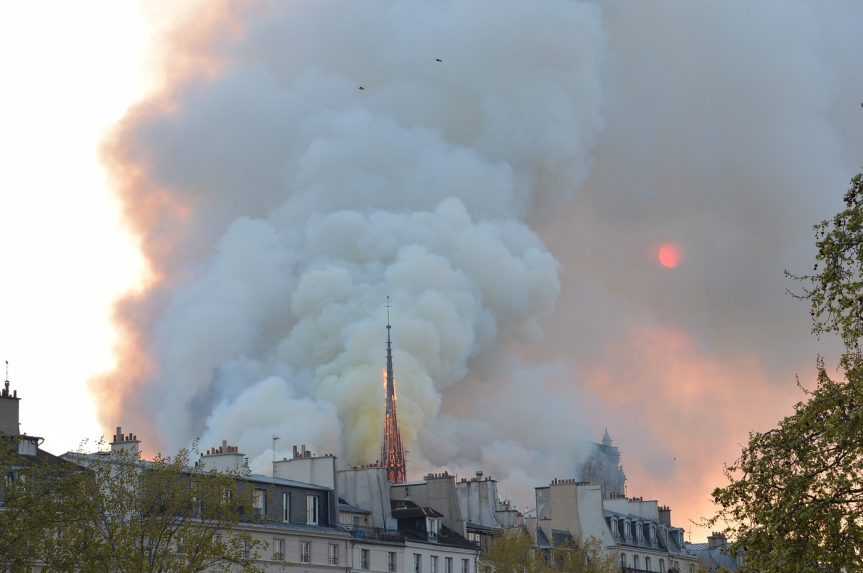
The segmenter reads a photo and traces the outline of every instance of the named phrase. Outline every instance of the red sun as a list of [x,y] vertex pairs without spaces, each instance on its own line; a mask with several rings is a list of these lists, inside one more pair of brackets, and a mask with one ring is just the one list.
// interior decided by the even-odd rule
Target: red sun
[[678,267],[682,260],[682,253],[680,247],[672,243],[665,243],[660,246],[658,250],[657,257],[658,261],[664,268],[671,269]]

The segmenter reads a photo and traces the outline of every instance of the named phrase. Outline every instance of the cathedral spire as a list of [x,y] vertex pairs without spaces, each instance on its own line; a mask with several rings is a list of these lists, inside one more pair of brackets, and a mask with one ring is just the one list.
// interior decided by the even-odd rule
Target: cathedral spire
[[406,470],[405,455],[400,436],[397,417],[397,398],[395,392],[395,384],[393,367],[392,352],[389,296],[387,298],[387,308],[386,383],[386,400],[384,430],[381,454],[381,463],[386,468],[388,480],[393,483],[402,483],[406,481]]

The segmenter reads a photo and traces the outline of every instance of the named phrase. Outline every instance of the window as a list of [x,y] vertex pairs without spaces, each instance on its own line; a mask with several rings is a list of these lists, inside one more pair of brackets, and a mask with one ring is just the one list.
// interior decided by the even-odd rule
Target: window
[[445,560],[445,573],[453,573],[453,558],[451,557],[446,557]]
[[262,489],[255,489],[253,492],[253,507],[255,515],[259,517],[264,517],[266,514],[266,490]]
[[282,492],[282,521],[286,523],[290,522],[290,496],[289,492]]
[[695,566],[694,564],[690,564],[689,567],[689,572],[691,573],[695,573]]
[[388,573],[397,573],[397,553],[392,551],[388,553]]
[[328,563],[331,565],[338,565],[339,561],[339,545],[334,543],[330,543],[328,550]]
[[252,557],[250,552],[251,548],[249,540],[242,540],[242,557],[244,560],[248,560]]
[[275,537],[273,540],[273,560],[278,561],[283,561],[285,558],[285,539],[280,537]]
[[650,524],[644,522],[643,527],[643,541],[646,543],[651,543]]
[[435,518],[428,518],[427,521],[427,525],[428,539],[437,541],[438,537],[440,528],[440,520]]
[[621,568],[626,568],[627,562],[626,554],[621,552],[620,557],[620,562]]
[[369,570],[370,566],[370,551],[367,549],[361,549],[361,569],[365,570]]
[[354,514],[352,517],[352,525],[355,527],[359,527],[361,524],[361,517],[358,515]]
[[430,560],[431,573],[438,573],[438,556],[432,556],[431,555]]
[[647,571],[651,571],[651,558],[649,557],[645,557],[645,568]]
[[633,566],[636,570],[640,568],[640,559],[638,555],[633,555]]
[[303,563],[311,563],[311,542],[304,541],[300,543],[300,561]]
[[222,500],[223,504],[230,504],[233,498],[233,491],[231,487],[224,487],[222,490]]
[[470,573],[470,563],[469,559],[462,559],[462,566],[461,573]]
[[666,573],[665,568],[665,563],[664,559],[659,559],[659,569],[660,573]]
[[414,573],[422,573],[422,555],[418,553],[414,553],[413,558],[414,556]]
[[307,518],[306,525],[318,525],[319,511],[319,500],[318,496],[314,495],[306,495],[307,509]]

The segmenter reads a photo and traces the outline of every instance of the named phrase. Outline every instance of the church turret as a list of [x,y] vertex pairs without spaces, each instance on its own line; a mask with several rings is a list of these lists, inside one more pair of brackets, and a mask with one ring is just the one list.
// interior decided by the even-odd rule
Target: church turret
[[605,428],[603,437],[601,442],[603,446],[611,447],[613,444],[612,440],[608,432],[607,428]]
[[405,455],[400,436],[397,417],[397,397],[395,391],[395,384],[392,354],[391,329],[389,314],[390,305],[388,296],[387,303],[386,386],[386,395],[384,432],[381,453],[381,464],[386,468],[388,480],[392,483],[402,483],[406,481],[406,466]]

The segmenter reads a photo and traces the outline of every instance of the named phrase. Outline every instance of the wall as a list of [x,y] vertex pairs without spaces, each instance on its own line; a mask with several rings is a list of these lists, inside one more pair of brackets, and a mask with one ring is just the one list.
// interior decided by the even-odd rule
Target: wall
[[353,505],[371,512],[371,523],[373,527],[397,530],[397,524],[391,515],[390,498],[390,484],[386,478],[386,469],[376,467],[366,467],[364,468],[351,468],[337,471],[337,490],[340,496]]
[[652,521],[659,521],[658,501],[654,500],[642,500],[622,498],[604,499],[604,505],[607,510],[626,515],[636,516],[642,519]]
[[452,557],[454,561],[453,568],[453,573],[462,573],[461,566],[461,559],[469,559],[469,573],[477,573],[476,566],[478,551],[428,543],[420,543],[406,540],[404,550],[404,559],[405,569],[397,573],[414,573],[414,554],[420,554],[422,563],[422,573],[433,573],[431,569],[431,556],[438,556],[438,573],[446,573],[445,566],[445,557]]
[[306,498],[311,495],[319,498],[319,525],[324,526],[332,524],[333,520],[330,511],[333,504],[333,493],[328,491],[290,487],[290,488],[276,484],[242,481],[239,485],[237,495],[241,496],[245,510],[244,515],[248,518],[253,517],[254,511],[251,504],[252,496],[252,490],[257,489],[265,490],[267,499],[266,508],[266,521],[282,523],[282,492],[288,492],[290,496],[289,508],[290,512],[290,523],[301,525],[307,524],[307,511]]
[[284,459],[275,463],[275,477],[314,484],[331,489],[336,489],[336,458],[332,456],[320,456],[318,457],[303,457],[291,459]]
[[491,528],[502,527],[496,515],[498,504],[497,482],[489,478],[474,478],[469,480],[462,480],[456,484],[456,490],[461,511],[464,518],[467,522]]
[[4,396],[0,398],[0,434],[11,435],[19,435],[19,398],[7,397]]
[[425,481],[406,484],[392,485],[390,495],[392,499],[408,499],[422,506],[431,507],[443,515],[443,522],[447,527],[463,536],[466,535],[465,522],[458,498],[454,476],[445,474],[427,476]]
[[[287,528],[271,527],[256,527],[252,525],[245,525],[241,529],[261,543],[256,552],[256,566],[267,573],[284,572],[321,573],[348,573],[351,567],[351,541],[342,533],[309,530],[308,532],[301,532]],[[302,542],[311,542],[311,562],[307,563],[300,563],[300,546]],[[276,539],[285,539],[285,553],[284,560],[275,560],[273,554],[277,546]],[[330,543],[338,546],[339,563],[334,565],[328,562]]]

